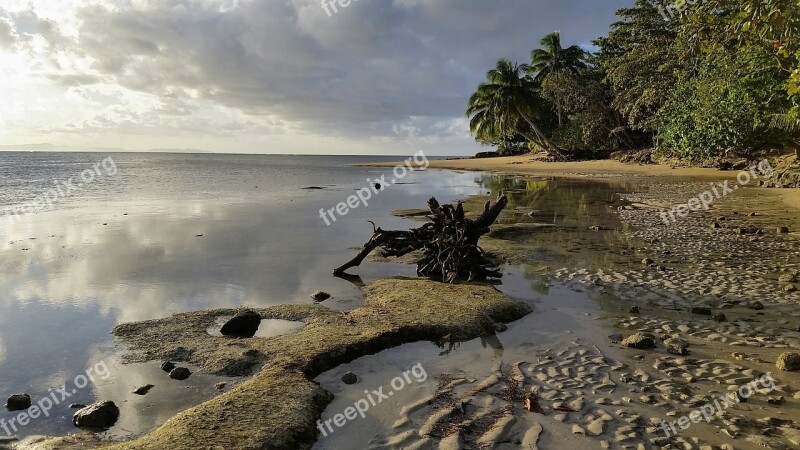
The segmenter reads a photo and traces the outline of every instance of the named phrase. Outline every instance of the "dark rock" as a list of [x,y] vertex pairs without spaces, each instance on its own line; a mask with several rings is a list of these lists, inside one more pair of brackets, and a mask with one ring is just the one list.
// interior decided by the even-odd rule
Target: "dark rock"
[[717,322],[725,322],[727,319],[724,313],[719,312],[715,312],[712,316],[713,320],[714,320]]
[[149,391],[150,389],[154,387],[155,386],[151,384],[147,384],[147,385],[142,386],[133,391],[134,394],[141,395],[146,395]]
[[765,308],[763,304],[761,302],[757,301],[752,301],[747,307],[753,310],[762,310]]
[[718,222],[714,222],[711,227],[715,229],[719,229],[723,227],[718,223]]
[[621,342],[623,338],[621,334],[616,333],[608,336],[612,343],[619,343]]
[[503,332],[507,330],[507,325],[498,322],[493,324],[493,329],[497,332]]
[[639,314],[640,312],[640,310],[638,306],[635,305],[631,307],[629,311],[630,314]]
[[184,380],[188,379],[191,374],[190,369],[182,367],[177,367],[169,373],[169,377],[176,380]]
[[374,183],[374,188],[377,190],[381,190],[382,186],[380,183]]
[[31,405],[31,396],[25,392],[20,394],[15,394],[10,396],[5,403],[5,407],[10,411],[27,410]]
[[664,343],[668,353],[678,355],[688,355],[689,353],[688,349],[689,343],[681,339],[670,338],[672,339],[667,339]]
[[221,390],[225,388],[226,386],[226,382],[219,382],[215,384],[215,388],[219,390]]
[[642,260],[642,264],[648,266],[654,264],[654,260],[653,260],[650,258],[646,258]]
[[650,333],[638,332],[624,339],[621,343],[624,347],[634,348],[641,349],[648,349],[655,348],[656,344],[654,336]]
[[783,352],[777,359],[776,364],[777,368],[783,371],[800,371],[800,354],[791,352]]
[[169,373],[170,372],[175,368],[175,364],[169,361],[166,361],[161,364],[160,368],[165,372]]
[[784,234],[789,233],[789,228],[785,226],[782,226],[777,228],[777,233],[780,234]]
[[778,397],[772,397],[768,398],[767,403],[771,405],[775,405],[777,406],[785,404],[785,399],[782,395]]
[[81,403],[73,403],[69,405],[70,410],[71,409],[81,409],[86,407],[86,405]]
[[697,306],[691,308],[691,313],[694,314],[711,316],[712,312],[710,308],[706,307],[701,307]]
[[113,426],[118,420],[120,411],[113,401],[105,401],[90,405],[77,411],[73,417],[73,423],[76,427],[101,429]]
[[315,301],[319,302],[324,301],[330,298],[332,296],[331,295],[325,292],[321,291],[314,292],[311,296]]
[[261,318],[260,313],[247,309],[240,311],[232,318],[223,325],[220,331],[225,336],[245,338],[253,337],[256,333],[261,322]]
[[794,285],[790,284],[789,284],[784,287],[784,289],[785,291],[790,293],[792,292],[796,292],[797,290],[797,289]]
[[358,378],[356,374],[352,372],[347,372],[341,377],[341,381],[348,385],[350,385],[355,384],[358,380]]

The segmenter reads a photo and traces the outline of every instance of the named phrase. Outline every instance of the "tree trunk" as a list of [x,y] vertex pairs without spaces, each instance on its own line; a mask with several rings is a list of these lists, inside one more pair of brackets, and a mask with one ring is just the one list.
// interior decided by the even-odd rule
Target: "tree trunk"
[[455,207],[449,204],[441,205],[433,197],[427,202],[431,213],[428,217],[431,220],[420,227],[406,231],[385,231],[378,227],[374,227],[374,234],[359,253],[352,259],[334,270],[334,276],[347,277],[346,270],[360,265],[369,253],[380,247],[384,257],[399,257],[418,250],[422,250],[422,257],[417,263],[417,275],[449,283],[455,283],[461,280],[471,281],[502,277],[497,262],[489,258],[478,245],[479,238],[489,232],[492,225],[509,202],[502,194],[493,205],[489,200],[485,203],[483,212],[474,220],[466,218],[463,205],[459,202]]
[[565,158],[558,146],[555,145],[539,128],[521,109],[518,105],[516,107],[518,112],[522,117],[531,127],[534,131],[541,139],[544,143],[547,150],[553,153],[560,159],[565,159]]

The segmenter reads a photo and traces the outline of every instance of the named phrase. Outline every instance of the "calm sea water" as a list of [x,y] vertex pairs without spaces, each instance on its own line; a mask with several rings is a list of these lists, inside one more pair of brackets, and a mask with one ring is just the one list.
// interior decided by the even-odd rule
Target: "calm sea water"
[[[327,227],[318,212],[332,207],[390,170],[355,167],[354,163],[398,159],[394,157],[347,157],[62,153],[0,153],[0,209],[7,214],[0,218],[0,398],[18,392],[29,392],[37,401],[66,382],[70,395],[46,417],[40,417],[11,433],[20,436],[72,432],[70,403],[112,399],[122,408],[121,422],[108,433],[112,438],[146,432],[180,410],[212,395],[215,377],[193,376],[186,382],[173,382],[158,370],[157,364],[120,365],[110,330],[119,323],[163,317],[181,311],[244,305],[258,306],[311,302],[309,295],[319,289],[334,294],[327,306],[344,309],[358,306],[362,300],[358,287],[331,275],[332,269],[351,257],[372,234],[367,220],[376,219],[381,226],[407,228],[411,222],[389,217],[393,209],[423,207],[431,194],[446,202],[481,191],[474,174],[414,171],[371,199],[368,206],[357,208]],[[14,216],[13,211],[53,188],[61,188],[65,196],[32,214]],[[414,273],[405,265],[366,264],[358,272],[365,281],[389,275]],[[111,374],[71,393],[73,380],[98,364],[106,364]],[[150,383],[157,386],[145,397],[130,395],[133,388]],[[9,420],[17,414],[1,410],[0,419]],[[72,177],[73,191],[63,186]]]

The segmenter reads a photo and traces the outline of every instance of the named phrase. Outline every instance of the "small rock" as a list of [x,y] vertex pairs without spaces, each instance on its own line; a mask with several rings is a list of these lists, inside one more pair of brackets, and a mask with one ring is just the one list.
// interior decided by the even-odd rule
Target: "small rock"
[[787,273],[780,276],[778,281],[784,283],[794,283],[798,281],[796,276],[792,273]]
[[117,421],[119,417],[119,409],[113,401],[105,401],[90,405],[77,411],[73,417],[73,423],[76,427],[85,428],[105,428],[113,426]]
[[347,372],[341,377],[341,381],[348,385],[350,385],[355,384],[358,380],[357,376],[355,373],[351,372]]
[[184,367],[176,367],[169,373],[169,377],[179,381],[188,379],[190,377],[191,373],[189,369]]
[[784,291],[789,292],[796,292],[797,290],[798,289],[794,286],[795,285],[789,284],[784,287]]
[[507,330],[507,325],[506,325],[502,323],[494,323],[493,325],[493,329],[497,332],[503,332]]
[[155,386],[151,384],[147,384],[147,385],[142,386],[133,391],[134,394],[141,395],[146,395],[149,391],[150,389],[154,387]]
[[621,334],[616,333],[608,336],[612,343],[619,343],[621,342],[623,338]]
[[81,409],[86,407],[86,405],[81,403],[73,403],[68,406],[71,409]]
[[778,397],[771,397],[767,399],[768,404],[777,406],[782,405],[785,403],[785,399],[782,395]]
[[648,266],[649,266],[655,263],[654,262],[651,258],[646,258],[642,260],[642,264]]
[[782,226],[777,228],[777,233],[780,234],[784,234],[789,233],[789,228],[785,226]]
[[777,368],[784,371],[796,371],[800,370],[800,354],[796,353],[788,352],[783,352],[778,358],[776,362]]
[[708,315],[708,316],[712,315],[712,312],[710,308],[706,307],[692,307],[691,309],[691,313],[693,314],[704,315]]
[[28,409],[31,405],[31,395],[25,393],[11,395],[6,401],[5,406],[8,411],[13,411],[24,410]]
[[688,348],[689,343],[681,339],[670,338],[663,342],[666,348],[668,353],[679,355],[685,355],[689,354]]
[[219,382],[215,384],[215,388],[219,390],[221,390],[225,388],[226,386],[226,382]]
[[639,314],[640,312],[640,310],[638,306],[632,306],[629,311],[629,313],[634,314]]
[[656,347],[656,343],[653,335],[649,333],[639,332],[624,339],[621,343],[624,347],[634,348],[641,349],[650,349]]
[[220,331],[224,336],[247,338],[253,337],[257,331],[262,319],[261,318],[260,314],[252,310],[246,309],[240,311],[232,318],[223,325]]
[[764,309],[764,305],[760,302],[759,301],[755,301],[748,304],[748,308],[755,310],[762,310]]
[[727,319],[724,313],[720,312],[716,312],[712,315],[712,319],[717,322],[725,322]]
[[314,292],[311,296],[315,301],[320,302],[324,301],[330,298],[332,296],[331,295],[325,292],[321,291],[316,291],[318,292]]
[[166,361],[161,364],[160,368],[165,372],[169,373],[170,372],[175,368],[175,364],[169,361]]
[[714,222],[712,225],[712,228],[717,229],[723,228],[722,227],[718,222]]

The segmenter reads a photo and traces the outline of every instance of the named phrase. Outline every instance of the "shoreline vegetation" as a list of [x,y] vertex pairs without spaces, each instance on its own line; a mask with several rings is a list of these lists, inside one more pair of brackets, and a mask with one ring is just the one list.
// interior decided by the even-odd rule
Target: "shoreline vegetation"
[[634,7],[617,10],[618,21],[612,24],[608,34],[593,41],[595,52],[588,52],[577,46],[563,47],[559,31],[542,37],[539,48],[532,49],[530,60],[522,63],[500,58],[469,100],[466,115],[470,120],[470,130],[479,143],[497,148],[497,154],[508,155],[543,152],[553,161],[604,158],[615,152],[632,153],[651,147],[657,158],[665,157],[694,162],[710,159],[756,158],[760,155],[800,154],[800,4],[790,0],[708,0],[694,4],[671,18],[664,16],[662,1],[636,0]]

